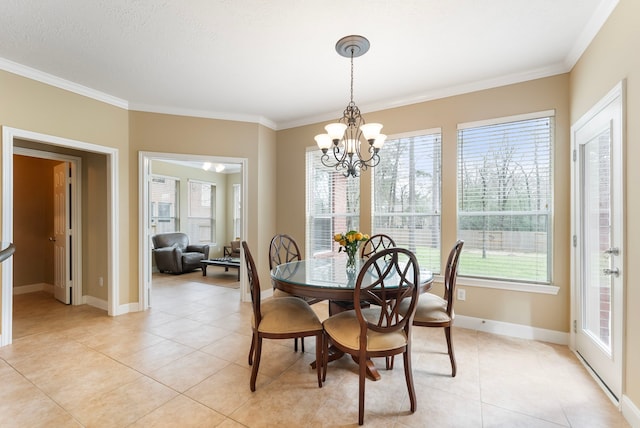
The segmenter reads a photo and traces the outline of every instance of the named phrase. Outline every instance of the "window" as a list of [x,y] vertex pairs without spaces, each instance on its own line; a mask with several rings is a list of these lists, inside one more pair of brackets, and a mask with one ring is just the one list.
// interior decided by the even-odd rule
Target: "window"
[[233,184],[233,236],[237,238],[241,236],[241,188],[240,184]]
[[150,191],[151,233],[153,234],[173,232],[177,231],[179,227],[177,215],[178,199],[178,193],[179,180],[164,176],[152,175],[150,185]]
[[341,173],[322,164],[320,159],[322,154],[316,147],[307,149],[306,160],[306,258],[319,257],[324,254],[328,255],[333,251],[337,251],[339,245],[333,241],[334,234],[346,232],[350,230],[357,230],[359,225],[360,201],[360,178],[346,177]]
[[206,243],[215,242],[215,185],[205,182],[189,180],[188,185],[188,210],[187,233],[192,243]]
[[460,260],[459,274],[474,277],[548,284],[551,280],[551,221],[553,118],[553,112],[545,112],[538,114],[504,119],[491,123],[462,124],[458,126],[458,238],[466,241]]
[[372,203],[372,234],[383,233],[393,238],[397,246],[405,247],[414,252],[421,268],[436,273],[440,272],[441,226],[440,222],[441,202],[441,134],[439,129],[400,136],[387,140],[384,146],[384,153],[379,164],[373,170]]

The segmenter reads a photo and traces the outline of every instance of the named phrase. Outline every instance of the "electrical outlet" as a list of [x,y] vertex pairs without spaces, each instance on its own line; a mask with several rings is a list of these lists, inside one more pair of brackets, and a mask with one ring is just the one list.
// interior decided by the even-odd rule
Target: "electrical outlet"
[[466,290],[464,289],[458,289],[457,292],[457,300],[462,301],[464,301],[466,298]]
[[103,277],[99,277],[99,286],[102,287],[103,285]]

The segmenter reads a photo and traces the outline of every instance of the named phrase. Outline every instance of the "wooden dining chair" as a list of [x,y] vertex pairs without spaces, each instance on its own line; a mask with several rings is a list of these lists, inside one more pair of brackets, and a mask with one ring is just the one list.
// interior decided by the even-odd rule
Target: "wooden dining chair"
[[294,297],[271,298],[261,302],[261,292],[259,279],[255,264],[247,243],[243,240],[242,245],[244,252],[250,289],[253,312],[252,327],[252,338],[248,361],[252,368],[250,383],[250,389],[254,392],[261,356],[263,339],[281,339],[300,338],[310,336],[316,337],[316,368],[319,387],[322,387],[321,368],[323,329],[322,324],[317,315],[304,300]]
[[[358,274],[354,291],[354,301],[369,301],[375,304],[368,308],[362,308],[357,304],[353,310],[341,312],[326,319],[323,324],[325,333],[323,359],[323,382],[326,378],[329,342],[342,351],[351,355],[357,359],[359,366],[359,424],[363,425],[367,360],[371,358],[403,354],[405,375],[412,414],[416,408],[416,397],[411,365],[411,328],[418,297],[419,268],[415,255],[408,250],[401,248],[388,248],[374,254],[365,263]],[[398,311],[400,303],[406,304],[406,310],[403,314]]]
[[396,247],[394,240],[389,236],[385,234],[375,234],[370,237],[363,245],[361,249],[361,258],[363,259],[371,257],[372,255],[381,250],[388,248]]
[[[385,234],[375,234],[370,237],[363,245],[361,249],[361,259],[369,258],[375,253],[387,248],[391,248],[396,247],[395,241],[389,236]],[[392,369],[393,363],[393,357],[386,357],[386,370]]]
[[[457,369],[453,347],[451,332],[451,328],[454,322],[455,315],[453,307],[455,300],[455,289],[457,277],[459,257],[464,244],[464,240],[458,240],[450,251],[445,269],[444,288],[444,293],[442,297],[430,292],[420,295],[417,306],[413,323],[414,326],[444,328],[450,362],[452,369],[452,377],[456,377]],[[409,307],[405,307],[400,309],[405,311]]]
[[[302,259],[300,250],[294,238],[287,234],[276,234],[271,240],[269,248],[269,266],[270,270],[281,264],[297,261]],[[276,288],[274,284],[273,289],[273,296],[275,297],[292,296],[292,295]],[[300,297],[309,304],[316,304],[324,299],[318,299],[296,296],[293,297]],[[294,349],[297,353],[298,347],[298,343],[297,338],[294,341]],[[301,337],[301,351],[304,352],[304,339]]]

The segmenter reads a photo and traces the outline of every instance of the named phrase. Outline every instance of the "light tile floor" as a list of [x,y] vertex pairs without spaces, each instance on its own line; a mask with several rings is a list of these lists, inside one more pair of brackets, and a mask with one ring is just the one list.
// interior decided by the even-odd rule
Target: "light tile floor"
[[[179,276],[155,275],[152,310],[109,318],[103,311],[87,306],[64,306],[47,294],[42,292],[14,296],[14,344],[0,348],[0,427],[128,427],[334,427],[357,426],[357,366],[347,357],[330,364],[324,388],[318,388],[315,373],[309,366],[314,358],[314,340],[306,340],[306,353],[293,352],[292,340],[265,341],[256,393],[250,393],[247,357],[250,341],[251,306],[240,301],[234,272],[216,273],[212,268],[205,279],[200,272]],[[452,379],[443,333],[441,329],[414,328],[413,363],[418,401],[417,412],[410,414],[401,360],[397,358],[394,371],[382,371],[382,381],[366,383],[365,426],[396,427],[623,427],[629,426],[567,347],[455,328],[454,341],[458,364],[458,377]],[[314,305],[321,317],[327,317],[327,304]]]

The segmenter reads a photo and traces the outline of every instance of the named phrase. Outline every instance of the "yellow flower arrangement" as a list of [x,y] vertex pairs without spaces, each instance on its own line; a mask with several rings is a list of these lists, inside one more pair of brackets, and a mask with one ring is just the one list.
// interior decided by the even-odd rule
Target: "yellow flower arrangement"
[[369,235],[357,231],[352,230],[343,234],[341,233],[334,235],[334,241],[340,243],[339,252],[343,251],[347,253],[348,258],[347,263],[347,267],[355,268],[355,259],[358,248],[360,243],[369,240]]

